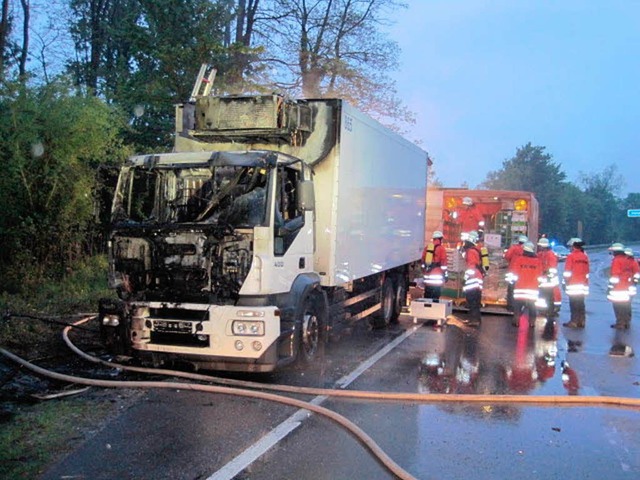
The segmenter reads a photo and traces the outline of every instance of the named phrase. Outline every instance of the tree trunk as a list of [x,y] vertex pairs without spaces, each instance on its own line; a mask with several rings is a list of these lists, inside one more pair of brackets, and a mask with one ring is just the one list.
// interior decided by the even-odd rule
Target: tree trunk
[[29,0],[21,0],[21,4],[23,11],[23,35],[20,59],[19,64],[19,77],[23,82],[26,81],[26,66],[28,57],[29,45],[29,34],[30,12],[30,5]]
[[5,69],[4,58],[5,50],[8,42],[9,32],[9,0],[2,0],[2,13],[0,17],[0,79],[4,78],[4,67]]

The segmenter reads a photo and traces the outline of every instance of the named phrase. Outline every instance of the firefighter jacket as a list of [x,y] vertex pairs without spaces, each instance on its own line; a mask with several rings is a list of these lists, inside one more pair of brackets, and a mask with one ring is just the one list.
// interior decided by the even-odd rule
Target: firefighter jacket
[[460,226],[461,232],[468,232],[480,229],[480,222],[484,221],[484,217],[476,205],[472,205],[465,208],[458,212],[457,222]]
[[542,274],[539,285],[542,288],[552,288],[559,285],[558,272],[557,265],[558,267],[558,260],[556,254],[550,249],[544,248],[539,250],[537,254],[541,264],[542,270]]
[[611,263],[607,297],[609,301],[616,303],[623,302],[630,302],[631,298],[630,292],[630,288],[633,284],[633,273],[627,256],[622,252],[614,253],[614,255]]
[[513,271],[513,263],[515,259],[523,254],[523,244],[517,243],[510,246],[505,253],[504,257],[508,264],[507,271],[505,277],[506,281],[512,284],[515,282]]
[[465,242],[463,249],[463,255],[465,260],[466,270],[465,268],[463,291],[465,292],[477,289],[482,290],[483,284],[484,270],[482,266],[481,252],[477,247],[469,242]]
[[567,257],[563,274],[563,279],[565,286],[567,295],[572,296],[585,296],[589,294],[589,276],[590,266],[589,259],[585,252],[580,248],[572,247],[572,251]]
[[445,283],[447,270],[448,270],[447,261],[447,255],[446,250],[442,243],[442,239],[434,239],[434,241],[426,246],[423,253],[422,259],[424,267],[424,284],[430,286],[441,286]]
[[539,279],[542,275],[542,267],[540,259],[536,255],[532,253],[525,252],[514,260],[513,269],[514,280],[515,279],[513,296],[514,300],[533,301],[535,302],[538,298],[538,289]]

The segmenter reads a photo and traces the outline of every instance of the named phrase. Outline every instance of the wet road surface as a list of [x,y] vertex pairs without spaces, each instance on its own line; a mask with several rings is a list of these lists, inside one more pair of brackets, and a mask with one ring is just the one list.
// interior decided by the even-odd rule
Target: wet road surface
[[[481,328],[471,328],[454,318],[443,329],[430,325],[414,325],[412,319],[403,315],[400,324],[382,332],[360,328],[330,347],[325,362],[312,371],[290,370],[279,374],[260,377],[260,381],[325,387],[331,385],[395,340],[399,343],[359,375],[352,377],[348,389],[409,392],[556,395],[594,395],[640,397],[640,368],[638,357],[609,355],[613,345],[625,345],[636,352],[640,346],[640,303],[634,299],[635,318],[629,331],[612,330],[613,310],[605,295],[607,255],[592,254],[591,294],[587,301],[587,329],[573,331],[562,326],[569,314],[566,299],[555,323],[539,316],[532,329],[525,323],[513,328],[509,316],[484,316]],[[393,479],[353,437],[326,419],[301,414],[292,427],[287,421],[296,409],[242,398],[177,391],[153,391],[49,472],[42,478],[167,479],[225,478],[252,479]],[[416,478],[491,479],[495,478],[640,479],[640,412],[615,408],[461,404],[425,405],[347,400],[327,400],[322,405],[341,413],[367,432],[393,459]],[[264,454],[253,455],[251,449],[266,438],[274,441]],[[228,467],[235,460],[245,467]]]

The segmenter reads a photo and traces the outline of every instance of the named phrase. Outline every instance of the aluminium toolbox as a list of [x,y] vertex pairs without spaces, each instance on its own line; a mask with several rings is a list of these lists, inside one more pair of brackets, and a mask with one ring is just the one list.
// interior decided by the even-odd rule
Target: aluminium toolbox
[[415,324],[419,320],[434,320],[440,325],[444,323],[448,316],[452,314],[452,301],[450,300],[441,299],[437,301],[425,298],[417,298],[419,299],[412,300],[410,306],[410,315],[412,316]]

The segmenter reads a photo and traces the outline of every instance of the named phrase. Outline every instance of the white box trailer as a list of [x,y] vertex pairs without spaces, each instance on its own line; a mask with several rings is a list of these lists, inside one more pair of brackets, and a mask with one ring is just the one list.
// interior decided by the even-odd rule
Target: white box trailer
[[426,194],[426,153],[413,144],[356,110],[345,102],[339,101],[340,121],[336,146],[326,158],[314,166],[314,180],[316,196],[316,245],[315,268],[321,274],[323,286],[335,286],[419,260],[424,246],[424,232],[419,231],[425,222],[425,200],[420,196]]
[[122,301],[103,303],[100,312],[105,340],[112,348],[158,364],[176,360],[204,368],[267,372],[296,359],[312,362],[328,337],[353,321],[370,315],[375,326],[384,326],[397,319],[406,300],[411,271],[418,266],[424,244],[427,153],[339,99],[291,101],[277,95],[201,98],[177,108],[175,149],[172,153],[132,157],[122,170],[116,195],[110,257],[110,281]]

